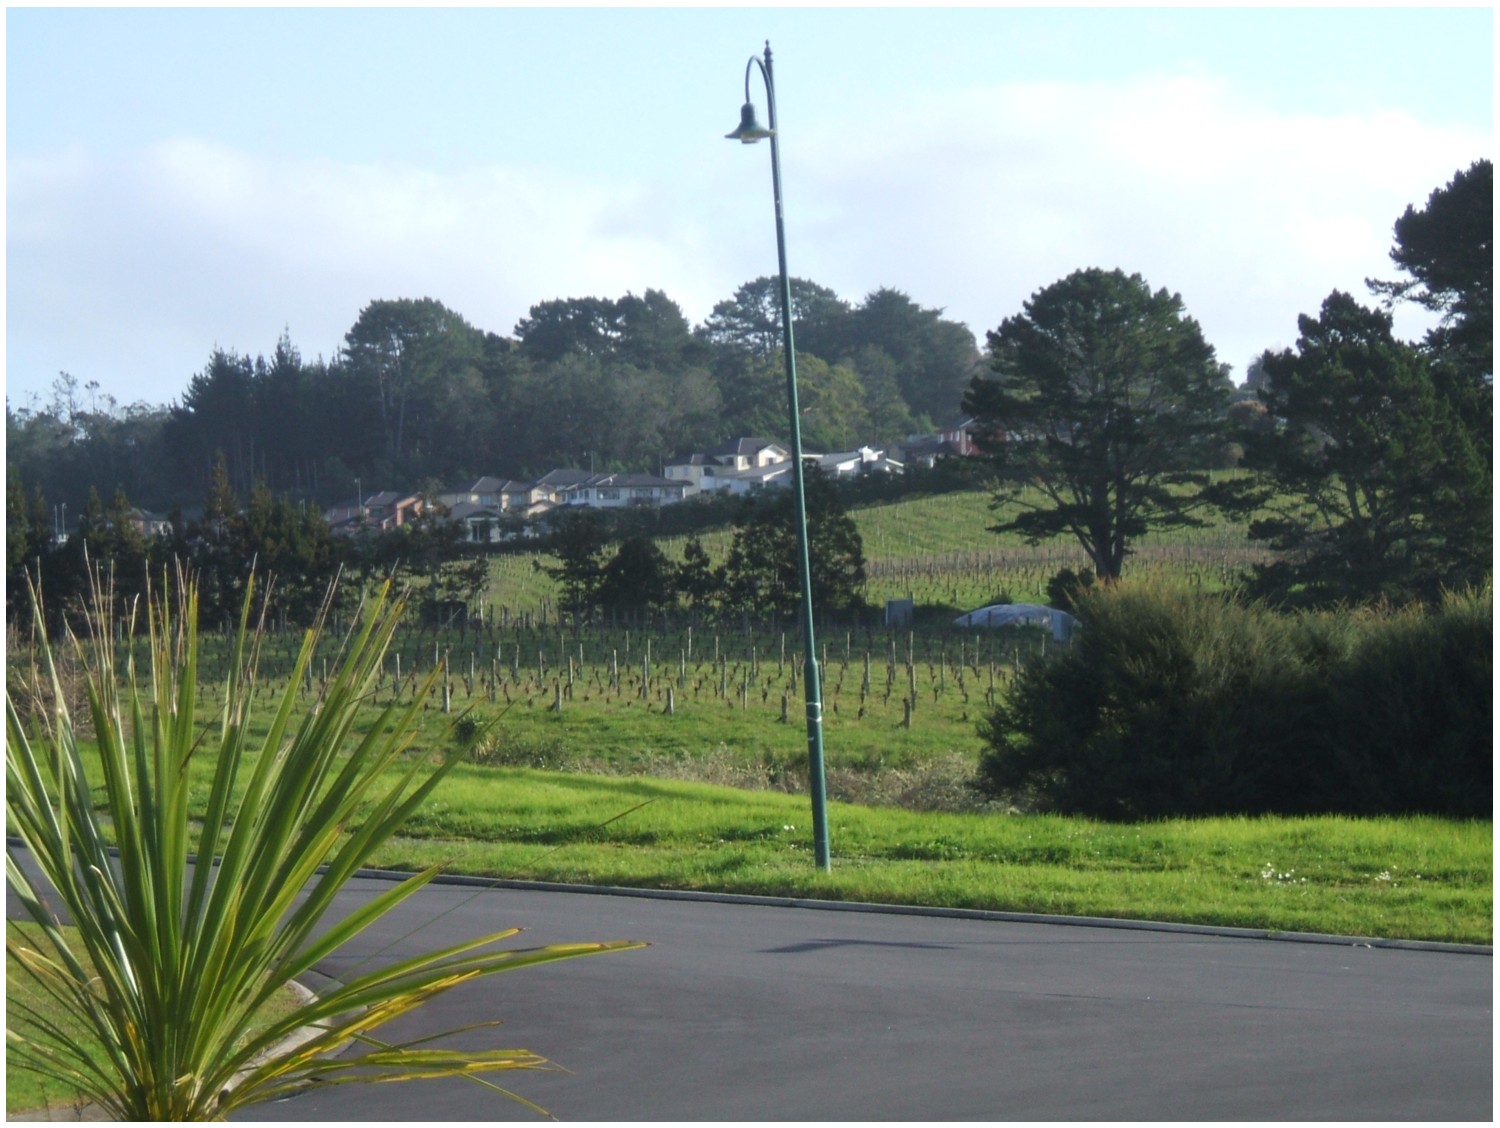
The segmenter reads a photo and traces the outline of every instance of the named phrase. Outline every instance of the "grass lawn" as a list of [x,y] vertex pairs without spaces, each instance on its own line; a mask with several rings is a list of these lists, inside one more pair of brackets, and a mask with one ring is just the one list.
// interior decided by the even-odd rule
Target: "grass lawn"
[[624,778],[465,764],[378,860],[399,869],[440,861],[452,872],[530,879],[1215,924],[1277,930],[1489,944],[1492,936],[1492,824],[1427,818],[1209,818],[1113,825],[1074,817],[993,813],[944,813],[830,803],[831,874],[822,874],[813,863],[808,801],[804,796],[645,777]]

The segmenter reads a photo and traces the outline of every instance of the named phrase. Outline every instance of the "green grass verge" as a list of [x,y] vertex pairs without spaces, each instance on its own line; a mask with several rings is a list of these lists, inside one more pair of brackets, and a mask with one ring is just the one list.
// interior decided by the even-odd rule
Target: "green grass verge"
[[812,862],[809,803],[801,796],[652,778],[618,778],[466,765],[449,780],[376,862],[399,869],[440,862],[451,872],[541,880],[1138,919],[1360,936],[1489,944],[1492,936],[1492,824],[1423,818],[1213,818],[1126,825],[1055,816],[937,813],[830,803],[832,874],[822,874]]

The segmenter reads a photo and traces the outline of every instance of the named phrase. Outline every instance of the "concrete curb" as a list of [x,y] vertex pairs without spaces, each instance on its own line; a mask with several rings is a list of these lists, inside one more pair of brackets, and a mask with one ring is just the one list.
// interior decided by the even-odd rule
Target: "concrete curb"
[[[439,874],[431,883],[475,888],[582,894],[751,905],[816,910],[956,918],[1004,922],[1165,932],[1233,938],[1492,956],[1492,945],[1353,936],[1101,917],[1069,916],[934,906],[918,906],[761,895],[642,888],[501,879],[454,874]],[[357,877],[397,881],[412,875],[403,871],[359,870]]]

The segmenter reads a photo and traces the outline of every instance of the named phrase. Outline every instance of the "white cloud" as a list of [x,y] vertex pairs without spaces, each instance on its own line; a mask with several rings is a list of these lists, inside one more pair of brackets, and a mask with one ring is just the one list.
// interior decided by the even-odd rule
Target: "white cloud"
[[121,398],[163,401],[178,394],[215,345],[252,354],[270,351],[284,325],[305,355],[332,355],[363,305],[376,298],[433,296],[485,329],[507,334],[532,303],[555,297],[639,290],[680,273],[680,256],[662,222],[642,222],[645,189],[628,184],[589,184],[543,171],[485,169],[447,177],[412,168],[269,161],[198,139],[176,139],[121,163],[92,160],[76,152],[12,162],[9,174],[9,359],[12,380],[43,389],[61,366],[83,379],[97,378]]
[[[11,385],[45,390],[59,367],[100,383],[122,400],[175,398],[215,346],[269,353],[284,325],[305,355],[332,355],[363,305],[376,298],[434,296],[483,329],[507,333],[536,301],[661,288],[696,322],[741,282],[776,269],[766,154],[720,143],[685,167],[603,169],[595,180],[517,164],[442,174],[411,167],[265,158],[197,138],[177,138],[126,158],[108,160],[73,149],[50,156],[13,155],[8,166],[8,372]],[[1017,83],[865,107],[879,135],[852,136],[844,106],[784,138],[790,268],[855,300],[882,284],[898,287],[985,335],[1034,291],[1083,266],[1119,267],[1180,293],[1224,359],[1239,369],[1263,348],[1291,344],[1298,312],[1313,312],[1335,286],[1363,296],[1366,275],[1390,276],[1387,252],[1394,218],[1489,149],[1487,134],[1432,127],[1394,112],[1330,117],[1274,114],[1209,78],[1169,76],[1109,84]]]
[[1015,312],[1030,293],[1083,266],[1117,267],[1144,275],[1151,284],[1180,292],[1223,358],[1239,368],[1261,349],[1292,340],[1298,312],[1313,312],[1335,286],[1363,296],[1365,276],[1389,276],[1390,228],[1399,213],[1490,149],[1488,136],[1471,130],[1433,128],[1397,112],[1322,117],[1274,114],[1208,78],[1169,76],[1105,85],[1046,83],[1014,84],[870,112],[883,125],[878,140],[849,140],[830,127],[817,138],[816,195],[842,204],[819,215],[817,235],[844,285],[896,284],[927,304],[944,305],[979,334]]

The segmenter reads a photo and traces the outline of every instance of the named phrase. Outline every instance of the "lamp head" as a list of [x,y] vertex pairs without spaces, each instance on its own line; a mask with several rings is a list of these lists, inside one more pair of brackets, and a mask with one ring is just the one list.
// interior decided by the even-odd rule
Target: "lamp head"
[[726,139],[738,140],[745,144],[751,144],[773,135],[771,130],[761,125],[756,118],[754,104],[747,101],[742,107],[740,124],[737,129],[726,135]]

